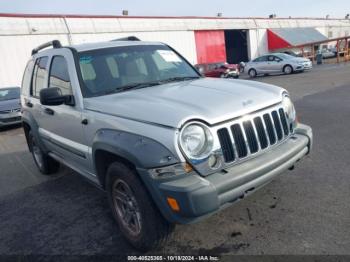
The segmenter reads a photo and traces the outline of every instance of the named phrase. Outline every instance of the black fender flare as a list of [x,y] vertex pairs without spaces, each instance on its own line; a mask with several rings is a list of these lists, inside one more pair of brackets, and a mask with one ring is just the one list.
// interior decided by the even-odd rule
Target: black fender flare
[[39,134],[39,126],[37,122],[31,112],[27,110],[22,110],[22,122],[26,124],[30,127],[30,131],[31,131],[41,149],[46,153],[48,152],[48,150],[42,140]]
[[134,167],[146,169],[174,164],[179,162],[178,158],[167,148],[156,140],[140,135],[123,131],[107,129],[102,129],[97,132],[93,140],[92,153],[95,169],[96,167],[95,159],[97,150],[103,150],[128,160],[136,166]]

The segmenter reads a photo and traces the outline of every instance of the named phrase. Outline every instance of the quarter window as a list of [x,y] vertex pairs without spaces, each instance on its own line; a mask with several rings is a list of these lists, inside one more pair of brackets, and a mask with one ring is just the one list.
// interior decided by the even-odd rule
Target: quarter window
[[32,86],[31,95],[35,97],[39,97],[40,91],[41,89],[46,88],[46,84],[45,82],[47,75],[47,70],[46,68],[48,60],[48,57],[42,57],[37,59],[35,64],[33,77]]
[[71,83],[68,70],[68,66],[66,60],[63,56],[54,56],[51,63],[50,73],[49,80],[49,87],[58,87],[61,91],[63,96],[64,95],[71,95],[72,93]]
[[29,95],[30,85],[33,73],[34,61],[32,60],[30,60],[27,64],[22,80],[22,86],[21,84],[23,94],[25,95]]

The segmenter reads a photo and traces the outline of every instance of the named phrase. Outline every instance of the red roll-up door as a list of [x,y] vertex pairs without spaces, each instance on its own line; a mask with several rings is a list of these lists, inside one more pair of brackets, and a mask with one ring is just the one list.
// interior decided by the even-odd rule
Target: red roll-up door
[[199,64],[205,63],[226,62],[226,58],[225,39],[224,31],[220,30],[214,31],[195,31],[195,39],[196,43],[197,59]]

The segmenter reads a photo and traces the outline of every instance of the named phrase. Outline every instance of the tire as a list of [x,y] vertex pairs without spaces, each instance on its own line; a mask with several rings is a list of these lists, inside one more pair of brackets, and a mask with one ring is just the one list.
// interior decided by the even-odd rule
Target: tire
[[221,78],[226,78],[225,74],[221,74],[220,77]]
[[293,68],[289,65],[285,65],[287,66],[284,66],[283,70],[284,74],[292,74],[293,72]]
[[52,158],[41,149],[39,145],[36,141],[35,137],[31,131],[30,131],[28,135],[28,145],[32,154],[35,163],[37,167],[42,174],[47,175],[53,174],[57,172],[60,166],[59,162],[58,162]]
[[158,248],[165,244],[168,238],[176,226],[170,223],[163,218],[138,176],[132,169],[121,163],[116,162],[111,164],[107,171],[106,182],[106,189],[108,196],[108,201],[114,218],[118,224],[121,232],[128,242],[137,249],[141,251],[147,251]]
[[250,69],[248,73],[251,78],[255,78],[257,75],[257,71],[254,69]]

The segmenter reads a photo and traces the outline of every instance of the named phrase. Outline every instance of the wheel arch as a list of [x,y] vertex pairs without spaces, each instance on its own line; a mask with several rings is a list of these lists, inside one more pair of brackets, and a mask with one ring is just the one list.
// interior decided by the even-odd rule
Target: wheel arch
[[165,146],[154,140],[143,136],[123,131],[119,131],[106,129],[97,132],[94,139],[92,149],[92,155],[94,168],[102,188],[105,188],[105,177],[109,165],[114,162],[119,161],[126,165],[132,169],[136,170],[140,168],[142,169],[146,169],[178,163],[179,161]]
[[96,173],[97,176],[102,188],[105,189],[106,183],[106,176],[108,168],[112,163],[117,162],[123,163],[125,165],[131,169],[135,171],[136,171],[136,166],[133,162],[126,158],[119,155],[115,152],[111,152],[110,150],[100,148],[102,149],[97,149],[94,154],[94,162]]

